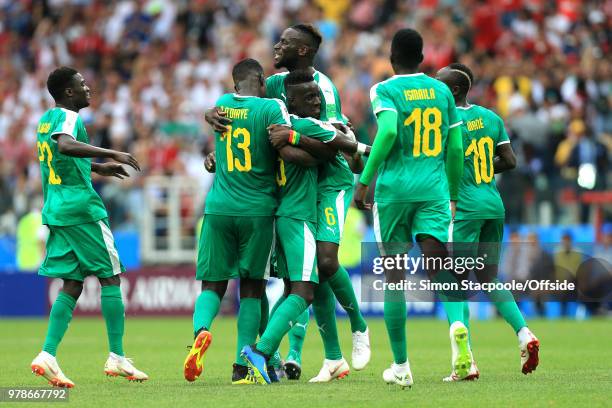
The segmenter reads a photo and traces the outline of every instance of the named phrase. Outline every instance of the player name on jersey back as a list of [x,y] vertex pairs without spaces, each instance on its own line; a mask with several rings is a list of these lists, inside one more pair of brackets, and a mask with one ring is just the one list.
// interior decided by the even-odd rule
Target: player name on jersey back
[[220,97],[216,104],[232,121],[227,127],[227,132],[215,132],[216,174],[212,187],[206,199],[205,214],[244,216],[267,216],[274,215],[277,205],[275,171],[278,154],[269,142],[267,127],[273,124],[290,125],[289,115],[283,103],[279,100],[233,94],[225,94]]
[[411,202],[450,199],[445,168],[445,154],[449,130],[461,124],[451,92],[444,83],[421,73],[396,75],[385,81],[376,84],[369,90],[374,115],[387,110],[397,113],[397,137],[387,158],[380,167],[374,199],[379,202]]
[[494,159],[496,147],[509,141],[503,122],[495,113],[483,107],[476,105],[471,105],[467,107],[459,107],[458,111],[463,121],[462,130],[464,157],[464,166],[463,175],[460,185],[456,216],[456,220],[469,219],[493,219],[504,218],[505,214],[504,206],[496,186],[494,174]]
[[74,157],[60,153],[56,138],[63,134],[68,135],[81,143],[89,143],[89,139],[84,125],[77,112],[62,108],[55,107],[45,112],[41,118],[37,127],[37,143],[38,157],[40,164],[44,205],[42,211],[43,224],[58,226],[68,226],[97,221],[108,216],[102,200],[94,189],[91,182],[91,159]]

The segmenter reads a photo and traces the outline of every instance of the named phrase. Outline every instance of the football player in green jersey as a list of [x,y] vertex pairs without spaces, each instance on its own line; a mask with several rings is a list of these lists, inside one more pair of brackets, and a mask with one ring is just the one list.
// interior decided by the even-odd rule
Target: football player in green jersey
[[[332,125],[312,118],[319,115],[321,104],[319,88],[314,81],[311,73],[303,70],[295,70],[285,77],[290,112],[293,143],[278,146],[280,155],[276,180],[279,188],[279,207],[276,213],[276,229],[278,238],[276,256],[278,277],[285,280],[285,293],[276,304],[267,327],[256,346],[246,346],[243,352],[256,377],[261,382],[270,382],[266,366],[277,349],[283,336],[293,327],[301,324],[298,319],[312,301],[315,286],[318,281],[316,265],[317,182],[319,161],[305,151],[294,146],[303,133],[319,143],[330,143],[337,137],[337,131]],[[330,157],[334,157],[335,153],[332,149]]]
[[[338,263],[338,250],[343,227],[353,190],[353,175],[349,164],[341,153],[337,153],[335,160],[324,163],[319,173],[318,219],[317,230],[317,263],[320,281],[315,293],[313,308],[325,349],[325,359],[319,375],[313,378],[313,382],[326,382],[336,378],[348,368],[340,348],[336,327],[334,294],[349,316],[353,338],[352,365],[357,371],[365,368],[370,358],[369,336],[366,323],[359,309],[359,305],[348,272]],[[285,30],[282,34],[280,40],[274,47],[275,67],[280,68],[284,67],[291,71],[299,69],[305,69],[312,73],[321,93],[321,111],[319,116],[321,120],[339,124],[343,124],[340,101],[337,90],[329,78],[313,68],[314,58],[322,40],[320,33],[311,24],[297,24]],[[290,351],[285,366],[289,378],[300,377],[301,351],[309,314],[305,312],[289,334]],[[270,76],[266,81],[266,96],[286,100],[287,93],[284,84],[285,73]],[[216,129],[224,129],[230,122],[226,115],[212,108],[206,114],[206,120]],[[306,149],[310,147],[308,138],[303,138],[301,147]],[[357,168],[360,163],[359,153],[352,157]]]
[[240,355],[240,350],[246,345],[254,343],[257,336],[260,323],[261,297],[264,281],[268,279],[274,239],[274,216],[277,206],[275,171],[277,153],[268,140],[267,127],[273,124],[291,125],[284,103],[276,99],[265,99],[263,69],[259,63],[252,59],[245,59],[234,66],[232,72],[236,93],[221,95],[216,104],[233,122],[224,132],[215,132],[215,147],[217,162],[217,173],[207,199],[198,252],[196,279],[202,280],[202,291],[195,303],[193,323],[195,341],[184,363],[184,376],[189,382],[199,378],[203,367],[202,358],[212,339],[210,329],[226,290],[229,279],[240,278],[240,307],[238,317],[238,335],[236,360],[233,376],[233,382],[243,381],[246,365]]
[[[402,29],[395,34],[392,41],[390,59],[395,75],[387,80],[374,85],[370,92],[374,112],[377,118],[378,130],[370,156],[355,193],[355,202],[360,209],[373,208],[374,227],[383,257],[406,253],[413,241],[417,241],[424,258],[444,258],[448,255],[445,246],[463,168],[462,159],[461,119],[458,115],[452,95],[446,85],[417,71],[422,59],[423,40],[419,33],[411,29]],[[405,295],[401,290],[384,290],[384,316],[394,358],[393,365],[383,373],[384,381],[405,387],[411,385],[413,381],[407,356],[405,331],[406,313]],[[468,376],[471,363],[467,329],[462,322],[463,313],[462,302],[449,302],[448,293],[438,293],[449,318],[453,366],[461,377]],[[428,273],[431,279],[444,283],[454,279],[442,266],[442,262],[428,262]],[[377,169],[379,174],[375,192],[375,203],[373,207],[366,202],[368,187]],[[386,271],[386,281],[395,283],[404,279],[406,272],[398,266],[394,269]]]
[[[502,240],[505,212],[502,200],[496,186],[494,174],[513,169],[517,163],[502,119],[493,112],[483,107],[468,103],[467,96],[474,80],[471,70],[463,64],[455,63],[440,70],[437,74],[437,78],[447,84],[453,94],[459,114],[463,121],[462,130],[465,161],[463,175],[459,189],[459,198],[452,230],[452,240],[456,246],[472,246],[479,243],[481,255],[487,254],[486,268],[482,270],[474,269],[475,275],[480,282],[497,281],[499,254]],[[536,369],[539,361],[539,341],[529,329],[511,293],[505,289],[491,293],[491,297],[497,310],[518,336],[521,359],[521,370],[526,375]],[[469,328],[469,306],[465,301],[463,323]],[[476,378],[480,375],[475,365],[471,370],[471,377]],[[445,380],[452,381],[457,380],[458,376],[454,372]]]
[[[37,147],[41,170],[44,201],[42,217],[50,232],[46,245],[46,256],[38,273],[46,277],[63,279],[63,286],[51,308],[48,329],[43,349],[31,363],[32,372],[42,376],[54,386],[71,388],[75,384],[64,375],[56,360],[57,348],[65,333],[71,320],[74,308],[83,288],[83,280],[90,275],[96,276],[101,283],[101,309],[106,323],[110,353],[104,369],[107,375],[124,377],[132,381],[143,381],[148,379],[147,375],[134,367],[129,359],[124,356],[123,339],[125,315],[120,286],[120,274],[125,270],[119,259],[104,204],[92,186],[91,179],[92,171],[104,176],[113,176],[121,179],[129,176],[121,163],[140,171],[139,163],[128,153],[99,148],[89,145],[89,138],[82,120],[78,114],[79,110],[89,106],[90,90],[81,74],[69,67],[60,67],[48,76],[47,87],[56,104],[43,115],[39,122],[37,130]],[[114,160],[107,163],[92,163],[90,158],[102,158]]]

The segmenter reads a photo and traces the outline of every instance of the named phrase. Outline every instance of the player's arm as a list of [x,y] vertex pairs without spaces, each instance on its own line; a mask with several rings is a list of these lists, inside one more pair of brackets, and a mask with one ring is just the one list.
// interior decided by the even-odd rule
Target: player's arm
[[451,201],[457,201],[460,182],[463,174],[463,149],[462,134],[460,126],[454,126],[449,130],[448,137],[448,143],[446,155],[446,170]]
[[58,146],[58,150],[60,153],[68,156],[84,158],[108,158],[120,163],[129,165],[140,172],[140,167],[136,159],[131,154],[108,149],[101,148],[77,141],[71,135],[65,134],[54,135]]
[[295,164],[304,167],[314,167],[320,164],[320,161],[318,160],[306,151],[291,145],[285,145],[279,150],[279,154],[282,159],[286,162]]
[[509,141],[497,145],[495,153],[494,162],[494,172],[497,174],[505,171],[514,169],[516,166],[516,157],[511,145]]
[[122,166],[121,164],[112,162],[104,163],[99,163],[91,162],[91,171],[96,173],[102,176],[113,176],[122,179],[126,177],[130,177],[126,170]]
[[364,167],[364,163],[361,154],[357,153],[350,155],[346,153],[342,152],[343,155],[349,165],[350,168],[352,172],[356,174],[360,174],[363,171]]
[[324,143],[318,140],[300,134],[298,142],[293,142],[296,132],[287,126],[279,125],[271,125],[268,127],[270,143],[278,150],[285,146],[290,145],[296,146],[304,150],[314,157],[324,162],[333,160],[337,152],[334,148],[327,143]]
[[362,173],[358,184],[355,191],[355,202],[358,208],[363,209],[371,209],[371,204],[366,202],[366,197],[369,185],[376,172],[382,163],[386,160],[397,137],[397,112],[394,110],[382,110],[376,115],[378,129],[370,154],[368,161]]
[[231,124],[232,120],[226,117],[227,114],[218,107],[212,107],[206,111],[204,116],[206,121],[215,131],[222,132],[227,132],[227,125]]
[[358,142],[354,134],[354,130],[350,127],[341,123],[333,123],[333,125],[336,129],[336,137],[331,141],[327,143],[339,151],[353,155],[356,154],[368,156],[371,151],[371,146]]

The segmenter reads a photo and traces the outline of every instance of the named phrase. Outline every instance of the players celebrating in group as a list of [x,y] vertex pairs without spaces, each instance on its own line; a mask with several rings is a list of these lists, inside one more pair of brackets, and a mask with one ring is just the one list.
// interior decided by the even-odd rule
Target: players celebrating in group
[[[493,250],[486,269],[476,276],[480,281],[495,282],[505,211],[492,175],[515,167],[515,158],[501,119],[488,109],[466,102],[474,78],[469,68],[457,63],[438,71],[437,80],[418,71],[424,43],[418,31],[402,29],[393,36],[390,59],[395,75],[371,87],[370,96],[378,127],[373,147],[357,142],[346,117],[342,115],[339,95],[331,80],[312,66],[322,38],[311,24],[299,24],[286,29],[274,49],[274,66],[288,71],[265,78],[262,66],[252,58],[239,61],[232,70],[235,93],[224,94],[205,115],[215,132],[215,151],[206,158],[205,169],[217,173],[207,198],[198,251],[196,279],[203,283],[193,311],[193,344],[184,362],[184,378],[194,382],[203,372],[205,354],[213,339],[213,324],[230,279],[240,279],[236,356],[232,372],[232,384],[269,384],[284,376],[294,381],[301,377],[302,348],[312,306],[326,355],[321,370],[310,382],[327,382],[348,376],[350,368],[340,349],[335,316],[336,298],[349,316],[353,341],[351,366],[362,371],[371,359],[369,331],[347,272],[338,262],[338,249],[354,186],[354,173],[361,173],[354,195],[356,207],[373,212],[375,235],[383,257],[406,253],[414,242],[426,258],[448,258],[447,243],[471,243],[478,251]],[[89,91],[78,72],[62,67],[50,74],[48,86],[58,106],[44,114],[38,129],[38,147],[45,184],[44,219],[51,231],[40,275],[64,278],[64,286],[52,308],[44,349],[32,363],[32,369],[58,387],[75,385],[60,370],[54,355],[67,327],[85,275],[95,274],[102,284],[102,310],[106,320],[111,353],[105,367],[106,374],[140,381],[149,378],[124,357],[122,345],[124,318],[118,274],[122,271],[102,203],[91,187],[89,171],[121,178],[128,175],[119,163],[95,164],[85,157],[110,158],[138,169],[138,164],[129,154],[91,147],[77,110],[88,105]],[[473,380],[480,376],[472,355],[467,300],[453,292],[439,291],[438,296],[448,317],[451,349],[451,374],[445,381]],[[403,291],[384,290],[384,318],[394,362],[383,373],[384,381],[404,388],[413,385],[406,344],[406,300]],[[539,340],[529,330],[510,292],[498,291],[491,295],[494,305],[518,335],[522,373],[531,373],[538,365]],[[451,284],[463,278],[434,261],[426,271],[432,281]],[[270,312],[265,288],[270,277],[284,279],[285,291]],[[385,271],[386,282],[400,282],[407,271],[399,269]],[[290,350],[282,363],[278,349],[283,337],[288,334]],[[373,205],[368,202],[368,187],[378,173]],[[365,169],[361,156],[369,155]]]

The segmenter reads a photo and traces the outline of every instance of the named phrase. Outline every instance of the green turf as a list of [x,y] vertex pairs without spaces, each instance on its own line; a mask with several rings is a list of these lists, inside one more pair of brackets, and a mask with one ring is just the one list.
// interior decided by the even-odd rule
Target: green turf
[[[77,384],[70,394],[70,406],[161,407],[288,407],[349,406],[354,407],[391,406],[395,407],[446,406],[460,407],[487,406],[529,407],[538,406],[610,406],[609,394],[612,381],[612,351],[610,344],[612,325],[609,320],[595,320],[583,322],[563,321],[532,321],[531,327],[541,340],[541,364],[536,373],[526,376],[520,373],[517,341],[511,330],[501,321],[473,322],[474,353],[481,371],[481,380],[470,383],[442,383],[441,378],[449,373],[450,361],[446,322],[430,320],[408,320],[409,356],[415,381],[413,388],[402,391],[383,382],[380,375],[391,361],[383,320],[369,320],[373,354],[371,364],[363,372],[351,372],[348,378],[328,384],[308,384],[307,379],[317,374],[323,358],[320,339],[312,322],[305,345],[303,379],[298,382],[285,382],[268,386],[231,386],[230,380],[235,340],[235,319],[218,319],[213,328],[213,342],[205,358],[205,372],[196,383],[187,383],[182,376],[182,365],[191,336],[191,323],[189,319],[130,318],[127,322],[125,349],[137,367],[148,373],[152,380],[142,384],[103,376],[103,365],[107,356],[107,347],[103,321],[98,319],[75,318],[57,354],[63,371]],[[44,381],[30,373],[29,364],[41,347],[46,329],[46,320],[0,320],[0,386],[42,386]],[[350,335],[347,322],[341,320],[339,330],[345,355],[350,362]],[[18,405],[41,407],[40,403]]]

